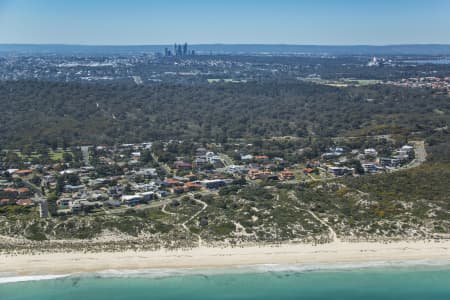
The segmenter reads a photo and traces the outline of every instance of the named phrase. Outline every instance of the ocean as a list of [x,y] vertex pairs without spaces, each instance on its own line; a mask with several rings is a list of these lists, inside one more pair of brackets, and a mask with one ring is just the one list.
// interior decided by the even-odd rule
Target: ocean
[[446,65],[450,64],[450,59],[430,59],[426,60],[409,60],[403,61],[407,63],[422,64],[420,65],[427,64],[442,65]]
[[345,265],[328,267],[300,266],[263,266],[243,268],[207,270],[149,271],[108,271],[99,273],[71,275],[59,277],[53,276],[23,277],[0,277],[0,300],[6,300],[145,300],[153,299],[174,300],[255,299],[263,300],[268,299],[281,300],[285,299],[344,300],[360,299],[369,300],[379,299],[384,300],[428,300],[450,300],[450,265],[435,265],[397,265],[353,266]]

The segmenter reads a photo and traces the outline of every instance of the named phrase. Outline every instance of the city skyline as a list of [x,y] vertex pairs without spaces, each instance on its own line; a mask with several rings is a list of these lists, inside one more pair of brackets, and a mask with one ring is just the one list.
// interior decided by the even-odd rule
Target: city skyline
[[79,1],[72,3],[50,0],[34,1],[12,0],[0,0],[0,43],[9,44],[62,44],[107,45],[169,45],[176,41],[186,41],[192,44],[294,44],[335,45],[380,45],[403,44],[450,44],[450,38],[447,33],[450,29],[450,19],[448,15],[450,3],[442,0],[420,1],[361,1],[357,3],[350,1],[302,1],[237,1],[233,0],[223,3],[201,0],[186,2],[175,0],[170,2],[158,0],[148,1],[135,0],[129,1]]

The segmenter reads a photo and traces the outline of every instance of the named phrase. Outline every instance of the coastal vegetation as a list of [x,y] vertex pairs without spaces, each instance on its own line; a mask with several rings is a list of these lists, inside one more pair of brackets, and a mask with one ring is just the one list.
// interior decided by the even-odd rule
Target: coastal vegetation
[[[0,161],[4,167],[22,169],[32,165],[37,166],[34,176],[24,178],[3,173],[10,188],[41,186],[44,166],[56,174],[54,185],[43,186],[51,217],[39,219],[39,208],[15,205],[0,206],[0,247],[1,251],[67,251],[75,249],[89,251],[127,249],[190,248],[199,246],[294,243],[326,243],[338,240],[356,241],[410,239],[441,239],[450,236],[450,155],[450,137],[448,131],[450,104],[446,96],[427,89],[409,89],[375,84],[341,88],[310,83],[278,82],[201,85],[162,85],[141,86],[20,81],[0,83],[0,104],[2,128],[0,135]],[[104,188],[111,189],[123,183],[123,195],[132,195],[132,186],[123,178],[132,176],[134,184],[148,183],[144,176],[134,174],[141,168],[152,168],[160,179],[194,175],[198,179],[215,178],[212,171],[231,164],[255,164],[259,153],[262,160],[271,157],[270,162],[262,164],[272,173],[292,169],[295,180],[291,182],[265,179],[248,181],[244,176],[221,175],[233,182],[220,190],[203,192],[191,191],[181,196],[173,195],[156,205],[113,210],[106,207],[92,209],[78,214],[57,211],[56,201],[64,194],[65,185],[76,186],[98,178],[111,178]],[[411,140],[424,141],[428,155],[425,165],[422,160],[415,166],[367,176],[357,156],[365,149],[371,148],[382,157],[390,155]],[[345,148],[349,158],[344,163],[355,170],[354,175],[337,178],[317,169],[304,173],[313,159],[322,159],[322,154],[337,146]],[[208,162],[198,174],[191,174],[195,153],[201,145],[221,154],[219,166]],[[142,150],[133,163],[120,157],[132,157],[136,152],[116,145],[138,141],[152,141],[151,149]],[[66,172],[70,169],[86,167],[85,179]],[[86,157],[79,145],[95,145]],[[182,158],[190,169],[180,170],[175,166]],[[244,163],[242,154],[251,154],[252,160]],[[115,145],[116,152],[105,149],[102,145]]]
[[[331,137],[342,135],[408,134],[417,131],[432,133],[435,128],[445,127],[449,120],[450,105],[447,96],[425,89],[410,89],[381,85],[377,85],[341,88],[301,82],[275,82],[184,86],[165,84],[150,86],[132,86],[124,84],[104,85],[34,81],[0,82],[0,120],[2,127],[0,134],[0,147],[19,148],[31,153],[40,149],[55,149],[76,145],[107,144],[176,139],[225,142],[230,139],[282,136],[309,137]],[[51,159],[62,154],[48,153]]]

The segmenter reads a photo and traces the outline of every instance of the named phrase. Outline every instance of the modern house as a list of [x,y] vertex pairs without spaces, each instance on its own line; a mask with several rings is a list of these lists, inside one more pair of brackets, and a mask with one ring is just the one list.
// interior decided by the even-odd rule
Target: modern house
[[279,173],[279,179],[282,180],[291,180],[295,179],[295,176],[293,172],[291,171],[285,170]]
[[70,208],[71,205],[73,200],[69,198],[61,198],[56,201],[56,203],[59,209],[66,209]]
[[336,177],[341,177],[346,175],[350,175],[353,174],[354,170],[353,168],[343,167],[329,167],[328,170],[328,172]]
[[386,167],[395,168],[401,165],[401,160],[396,158],[380,158],[380,160],[379,161],[381,166]]
[[364,150],[364,155],[367,156],[372,157],[376,157],[378,154],[378,152],[373,148],[368,148]]
[[185,184],[181,181],[176,179],[170,178],[169,178],[165,180],[162,185],[166,187],[181,186]]
[[362,166],[364,170],[365,173],[372,174],[378,173],[378,172],[383,169],[381,168],[377,165],[373,163],[365,163],[367,164],[362,164]]
[[68,193],[72,193],[84,191],[85,190],[85,186],[83,185],[65,185],[64,188],[64,192]]
[[197,183],[191,182],[186,182],[185,184],[185,188],[189,191],[197,191],[201,189],[202,187],[202,185]]
[[261,179],[265,179],[272,175],[272,172],[268,171],[262,171],[253,169],[249,171],[248,174],[249,179],[254,180]]
[[225,181],[221,179],[214,179],[212,180],[207,180],[201,181],[201,184],[207,188],[210,189],[217,189],[226,185],[226,181]]
[[129,206],[135,206],[139,204],[143,199],[142,195],[123,195],[121,199],[122,203]]
[[183,170],[190,170],[192,169],[192,165],[193,164],[189,163],[182,161],[176,161],[174,165],[176,169]]

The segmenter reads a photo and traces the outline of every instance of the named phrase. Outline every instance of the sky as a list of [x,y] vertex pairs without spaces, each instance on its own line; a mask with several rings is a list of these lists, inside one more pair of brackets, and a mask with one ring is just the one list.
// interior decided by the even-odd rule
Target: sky
[[0,0],[0,43],[61,44],[119,45],[171,44],[175,42],[188,42],[192,44],[224,43],[255,44],[272,44],[363,45],[410,44],[450,44],[450,0],[316,0],[310,1],[294,0],[84,0]]

